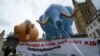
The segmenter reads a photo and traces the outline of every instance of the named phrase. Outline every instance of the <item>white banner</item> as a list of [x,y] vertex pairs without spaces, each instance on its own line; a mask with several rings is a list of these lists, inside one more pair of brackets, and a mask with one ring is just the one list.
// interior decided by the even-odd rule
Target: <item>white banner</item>
[[16,49],[18,55],[21,56],[100,56],[98,46],[95,39],[91,38],[77,38],[79,39],[75,38],[73,39],[67,39],[53,40],[49,42],[30,42],[22,43],[18,44],[18,45]]

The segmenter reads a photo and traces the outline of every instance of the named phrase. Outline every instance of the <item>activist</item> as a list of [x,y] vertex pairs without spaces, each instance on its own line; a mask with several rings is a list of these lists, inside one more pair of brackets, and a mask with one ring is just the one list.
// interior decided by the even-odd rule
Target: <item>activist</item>
[[8,46],[4,51],[4,56],[8,56],[10,52],[10,46]]

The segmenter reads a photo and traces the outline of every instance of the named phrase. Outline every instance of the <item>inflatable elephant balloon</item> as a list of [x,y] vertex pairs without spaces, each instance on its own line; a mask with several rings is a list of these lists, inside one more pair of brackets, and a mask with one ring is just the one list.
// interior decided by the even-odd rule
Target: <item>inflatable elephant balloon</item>
[[39,21],[37,21],[41,26],[43,30],[46,34],[46,39],[49,40],[50,40],[54,37],[58,38],[61,37],[65,37],[63,38],[67,37],[65,35],[66,32],[69,36],[73,35],[73,33],[71,27],[71,26],[73,22],[73,18],[72,18],[78,10],[77,10],[74,12],[72,8],[69,6],[64,6],[56,4],[53,4],[49,6],[43,15],[41,15],[41,18],[40,16]]
[[20,24],[15,26],[14,29],[15,34],[16,34],[19,36],[19,40],[22,42],[28,42],[37,41],[38,40],[38,36],[39,34],[37,29],[34,24],[31,23],[31,21],[27,20],[26,21]]

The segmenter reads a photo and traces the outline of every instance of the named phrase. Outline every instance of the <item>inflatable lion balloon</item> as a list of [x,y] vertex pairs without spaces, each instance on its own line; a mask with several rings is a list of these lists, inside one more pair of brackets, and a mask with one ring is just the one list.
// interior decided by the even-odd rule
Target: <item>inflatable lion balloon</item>
[[25,21],[25,22],[15,26],[14,29],[15,35],[16,33],[19,37],[19,40],[22,42],[28,42],[37,41],[38,37],[38,31],[34,24],[33,24],[28,20]]

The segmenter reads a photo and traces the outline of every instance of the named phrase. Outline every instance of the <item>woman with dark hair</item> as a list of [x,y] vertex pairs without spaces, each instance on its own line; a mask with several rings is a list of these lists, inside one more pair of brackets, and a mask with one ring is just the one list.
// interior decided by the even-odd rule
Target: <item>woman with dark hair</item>
[[8,56],[10,52],[10,48],[9,47],[11,46],[9,46],[5,49],[4,54],[4,56]]

